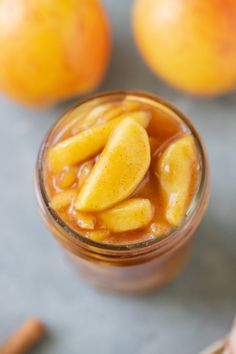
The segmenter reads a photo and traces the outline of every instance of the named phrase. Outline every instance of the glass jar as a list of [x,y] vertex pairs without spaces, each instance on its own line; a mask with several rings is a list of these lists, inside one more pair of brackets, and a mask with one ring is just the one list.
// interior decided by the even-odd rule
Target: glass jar
[[[74,264],[89,282],[100,288],[121,293],[134,294],[148,292],[163,285],[177,276],[183,268],[190,254],[194,232],[201,221],[207,205],[209,193],[209,167],[205,149],[200,137],[190,121],[178,110],[165,100],[147,93],[139,92],[112,92],[98,95],[82,102],[73,108],[54,124],[44,139],[40,149],[37,161],[35,177],[35,185],[38,204],[42,216],[48,228],[56,238]],[[200,155],[200,182],[191,204],[184,218],[178,227],[165,236],[143,242],[120,245],[115,245],[96,242],[81,235],[67,225],[54,210],[50,208],[43,177],[43,172],[45,160],[45,154],[48,148],[60,132],[64,131],[77,120],[79,116],[83,117],[83,112],[98,105],[125,97],[151,105],[162,115],[167,115],[183,121],[190,130],[195,140]]]

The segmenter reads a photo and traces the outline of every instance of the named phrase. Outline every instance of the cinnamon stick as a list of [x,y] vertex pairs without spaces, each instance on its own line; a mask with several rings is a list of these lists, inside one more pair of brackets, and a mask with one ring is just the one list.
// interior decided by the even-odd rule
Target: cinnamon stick
[[198,354],[223,354],[225,347],[225,339],[225,338],[218,341],[200,353]]
[[13,332],[3,345],[0,345],[0,354],[24,354],[41,338],[45,331],[44,325],[36,318],[30,317],[18,328]]

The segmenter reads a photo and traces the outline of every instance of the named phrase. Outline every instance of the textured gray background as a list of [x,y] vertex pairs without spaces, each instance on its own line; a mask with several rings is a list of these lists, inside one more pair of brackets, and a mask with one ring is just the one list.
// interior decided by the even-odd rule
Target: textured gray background
[[33,169],[38,148],[45,133],[50,126],[71,102],[46,110],[32,110],[17,105],[4,98],[0,98],[0,159],[1,163],[0,180],[0,220],[1,224],[0,269],[0,342],[20,322],[29,314],[33,313],[41,317],[49,327],[49,334],[33,353],[68,354],[82,353],[111,354],[127,353],[146,354],[194,354],[228,331],[236,306],[236,194],[235,190],[236,174],[235,154],[236,148],[236,93],[217,100],[200,100],[185,96],[167,87],[152,75],[140,58],[133,43],[129,22],[130,1],[105,0],[108,9],[113,29],[113,53],[108,75],[100,90],[117,89],[145,89],[156,93],[170,100],[183,110],[193,121],[205,140],[208,149],[212,171],[212,195],[209,208],[199,230],[192,259],[182,277],[156,294],[138,298],[129,298],[114,296],[96,291],[84,282],[65,262],[61,251],[40,220],[35,204],[33,188]]

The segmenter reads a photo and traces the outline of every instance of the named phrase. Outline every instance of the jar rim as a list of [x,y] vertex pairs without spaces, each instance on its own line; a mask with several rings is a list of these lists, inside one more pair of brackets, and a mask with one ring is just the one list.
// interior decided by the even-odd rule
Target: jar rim
[[[97,94],[80,101],[73,106],[62,115],[50,128],[46,134],[40,147],[36,163],[36,182],[37,198],[42,202],[47,214],[60,230],[88,247],[92,247],[101,251],[103,250],[109,252],[124,251],[147,250],[154,245],[160,248],[180,236],[179,233],[188,228],[192,221],[198,213],[199,210],[204,201],[204,197],[209,176],[208,175],[208,160],[204,144],[198,132],[189,119],[176,107],[166,100],[156,95],[143,91],[134,91],[122,90],[120,91],[110,91]],[[67,114],[75,108],[95,99],[117,95],[127,95],[139,98],[145,98],[158,103],[159,104],[173,112],[182,121],[183,121],[190,130],[193,137],[194,137],[200,158],[201,169],[201,175],[199,180],[198,187],[181,223],[176,228],[172,229],[167,233],[161,237],[150,239],[144,241],[127,244],[109,244],[92,240],[76,231],[63,221],[59,214],[54,210],[50,206],[44,183],[43,172],[43,168],[44,154],[48,146],[48,140],[51,134],[59,123]]]

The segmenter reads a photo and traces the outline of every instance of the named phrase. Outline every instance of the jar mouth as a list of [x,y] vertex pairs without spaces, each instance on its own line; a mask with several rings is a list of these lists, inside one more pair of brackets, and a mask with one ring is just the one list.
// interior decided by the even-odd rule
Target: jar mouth
[[82,100],[69,110],[68,112],[72,111],[73,109],[94,99],[98,99],[106,97],[117,96],[132,96],[133,98],[140,99],[144,98],[160,105],[162,109],[166,109],[180,119],[187,126],[195,140],[199,156],[200,170],[201,174],[200,175],[198,186],[182,221],[177,227],[172,229],[167,233],[160,237],[139,242],[127,244],[109,244],[95,241],[77,232],[64,222],[57,212],[51,208],[44,183],[44,176],[43,165],[45,153],[49,145],[50,136],[59,123],[67,115],[67,111],[53,124],[47,133],[40,147],[36,164],[36,182],[37,198],[41,208],[43,203],[44,214],[46,211],[46,213],[58,228],[62,230],[64,233],[80,242],[86,246],[93,247],[96,249],[111,251],[125,251],[147,249],[154,245],[161,247],[163,245],[179,236],[181,232],[188,228],[200,209],[204,201],[205,193],[208,180],[208,160],[203,142],[199,134],[189,119],[173,105],[161,97],[142,91],[111,91],[100,94],[94,95],[84,100]]

